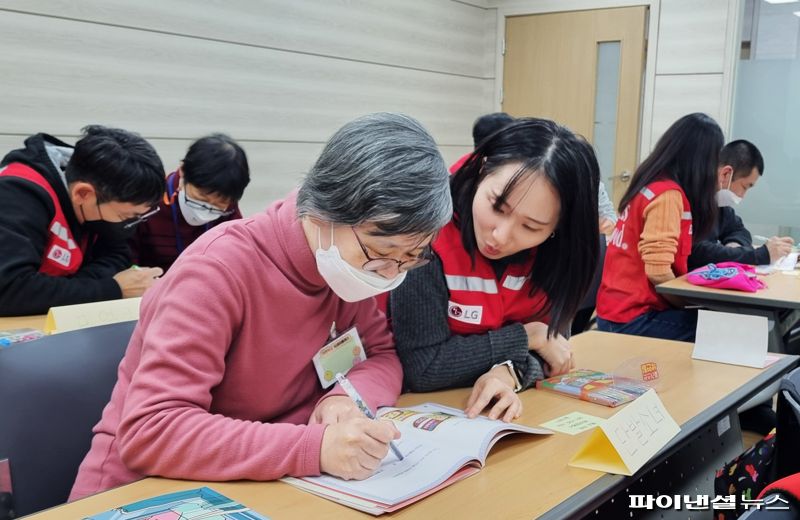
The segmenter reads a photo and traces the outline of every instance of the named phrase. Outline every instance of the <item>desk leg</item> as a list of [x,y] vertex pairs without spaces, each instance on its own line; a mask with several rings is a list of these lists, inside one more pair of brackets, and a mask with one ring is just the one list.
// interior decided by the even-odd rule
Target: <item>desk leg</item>
[[604,519],[670,519],[679,520],[711,518],[711,510],[688,511],[681,505],[680,511],[674,508],[662,509],[654,506],[653,510],[637,509],[629,509],[631,495],[668,495],[672,498],[676,495],[684,495],[688,495],[695,501],[697,495],[709,495],[712,499],[714,495],[714,482],[716,470],[743,452],[740,424],[736,410],[731,410],[726,414],[715,418],[677,451],[673,453],[654,468],[639,477],[633,484],[584,518],[589,519],[599,518]]

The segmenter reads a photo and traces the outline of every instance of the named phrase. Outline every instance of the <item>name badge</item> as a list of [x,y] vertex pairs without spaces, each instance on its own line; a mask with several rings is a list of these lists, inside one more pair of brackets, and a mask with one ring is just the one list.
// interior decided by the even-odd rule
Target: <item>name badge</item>
[[346,374],[352,367],[366,359],[366,354],[355,326],[329,342],[318,351],[312,359],[316,371],[322,387],[327,389],[336,382],[335,374],[339,373]]

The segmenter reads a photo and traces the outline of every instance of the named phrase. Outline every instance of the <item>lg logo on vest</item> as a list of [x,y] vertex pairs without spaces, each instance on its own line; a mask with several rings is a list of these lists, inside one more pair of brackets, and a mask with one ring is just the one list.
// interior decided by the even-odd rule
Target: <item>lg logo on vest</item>
[[68,267],[70,263],[71,257],[71,253],[66,249],[57,245],[53,245],[49,251],[47,258],[52,260],[61,265]]
[[466,323],[475,324],[480,324],[482,316],[482,306],[472,306],[462,305],[449,301],[448,304],[448,316],[452,319]]

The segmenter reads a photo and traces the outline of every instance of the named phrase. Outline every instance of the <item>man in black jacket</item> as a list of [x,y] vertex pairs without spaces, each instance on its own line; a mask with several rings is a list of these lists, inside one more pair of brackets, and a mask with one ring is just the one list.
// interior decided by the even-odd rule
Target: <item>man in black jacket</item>
[[751,235],[734,211],[734,206],[739,204],[749,189],[753,187],[763,174],[764,166],[763,157],[755,145],[745,140],[737,140],[729,143],[721,150],[718,171],[719,188],[717,194],[717,202],[720,207],[717,224],[711,235],[694,244],[689,260],[689,268],[692,269],[712,263],[730,261],[754,265],[771,264],[790,252],[793,244],[792,237],[772,237],[762,246],[754,249]]
[[9,152],[0,163],[0,308],[0,316],[40,314],[55,306],[140,296],[161,273],[160,269],[132,268],[126,239],[136,224],[147,217],[165,190],[163,165],[152,146],[139,136],[123,130],[91,125],[84,130],[84,135],[73,147],[47,134],[37,134],[26,139],[24,148]]

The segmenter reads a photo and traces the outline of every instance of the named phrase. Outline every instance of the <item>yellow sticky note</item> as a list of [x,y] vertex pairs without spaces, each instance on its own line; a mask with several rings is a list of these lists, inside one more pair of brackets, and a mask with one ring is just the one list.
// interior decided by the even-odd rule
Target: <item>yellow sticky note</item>
[[617,474],[631,475],[637,471],[674,437],[680,431],[680,427],[669,414],[654,389],[644,394],[598,426],[592,433],[587,441],[572,458],[568,465]]
[[138,320],[141,297],[124,299],[55,307],[51,307],[46,318],[45,332],[51,334],[113,323]]
[[541,424],[541,426],[552,430],[571,435],[575,435],[600,425],[605,419],[579,412],[573,412]]

